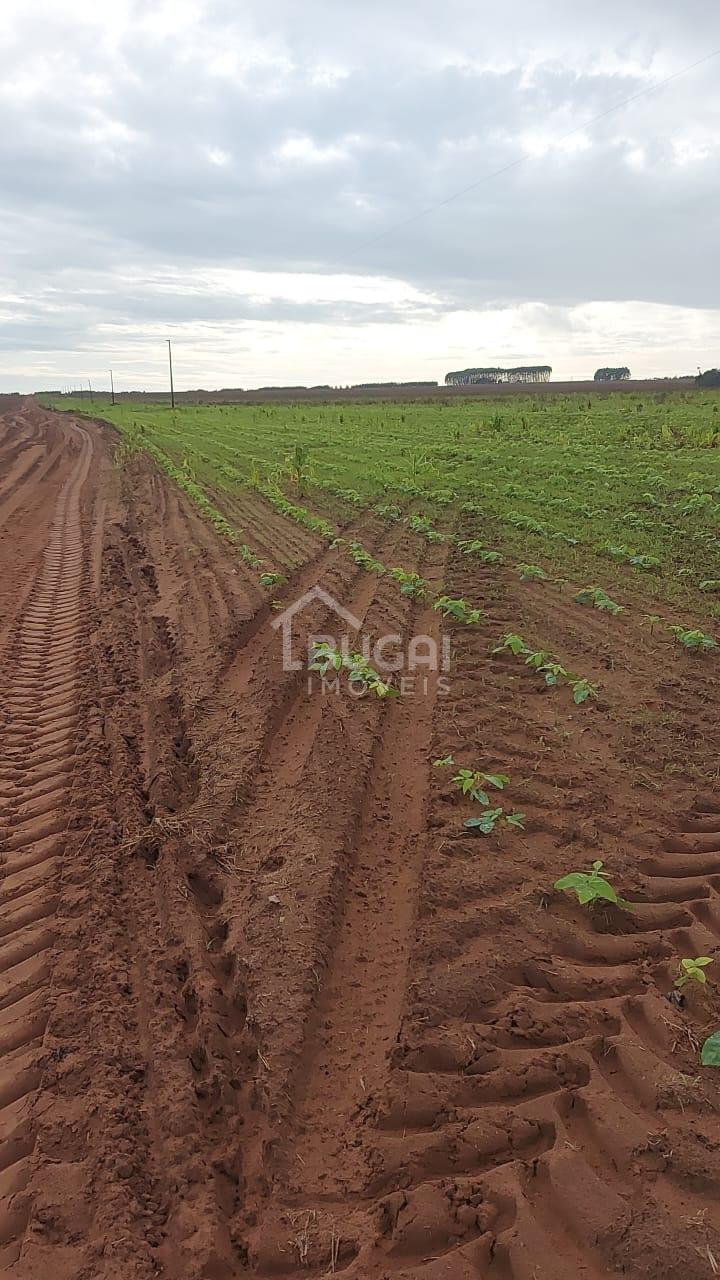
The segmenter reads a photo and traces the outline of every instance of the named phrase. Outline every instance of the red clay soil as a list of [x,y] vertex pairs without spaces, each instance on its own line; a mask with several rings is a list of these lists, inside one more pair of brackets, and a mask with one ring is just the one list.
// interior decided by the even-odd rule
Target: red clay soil
[[[305,672],[283,671],[270,593],[147,461],[114,466],[112,430],[51,414],[26,401],[5,405],[0,420],[0,579],[2,594],[0,742],[0,1115],[0,1267],[12,1280],[226,1280],[342,1276],[349,1280],[707,1280],[720,1269],[720,1093],[718,1072],[699,1068],[698,1045],[720,1022],[716,980],[669,1000],[679,958],[717,953],[720,943],[720,789],[717,785],[720,689],[716,662],[683,653],[634,621],[579,609],[548,583],[527,584],[367,514],[352,514],[348,529],[384,562],[418,570],[453,594],[484,602],[489,618],[478,627],[454,627],[450,690],[386,701],[309,694]],[[276,514],[253,496],[227,506],[290,581],[276,595],[286,605],[317,583],[342,602],[371,634],[439,634],[439,615]],[[500,802],[527,813],[526,831],[475,837],[462,823],[473,811],[434,760],[451,752],[458,764],[511,775]],[[522,662],[490,653],[492,640],[511,628],[602,685],[600,701],[575,708],[567,690],[545,690]],[[590,911],[552,889],[555,879],[600,857],[633,910]],[[332,621],[319,598],[297,616],[299,641]]]

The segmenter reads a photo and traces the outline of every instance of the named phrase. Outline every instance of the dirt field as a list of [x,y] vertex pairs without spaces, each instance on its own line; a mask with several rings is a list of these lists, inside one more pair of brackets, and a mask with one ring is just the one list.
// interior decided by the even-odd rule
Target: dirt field
[[[16,400],[0,405],[0,1115],[0,1269],[13,1280],[224,1280],[342,1276],[350,1280],[707,1280],[720,1272],[720,1073],[699,1066],[698,1044],[720,1025],[719,972],[670,1001],[679,957],[714,956],[720,944],[720,686],[716,659],[669,651],[636,610],[618,618],[573,608],[559,593],[362,513],[351,530],[383,562],[403,565],[487,608],[487,622],[454,630],[450,691],[384,701],[308,695],[306,672],[284,671],[267,591],[171,484],[145,460],[113,465],[114,433]],[[234,499],[232,512],[288,575],[283,604],[319,583],[375,633],[439,635],[439,615],[250,496]],[[510,800],[527,814],[526,830],[486,840],[463,829],[471,809],[433,760],[451,753],[459,764],[510,774]],[[536,674],[490,647],[505,630],[542,634],[573,668],[602,683],[601,701],[584,707],[539,686]],[[601,857],[632,909],[592,913],[551,887],[566,872],[584,869]],[[299,616],[300,637],[329,623],[319,599]]]

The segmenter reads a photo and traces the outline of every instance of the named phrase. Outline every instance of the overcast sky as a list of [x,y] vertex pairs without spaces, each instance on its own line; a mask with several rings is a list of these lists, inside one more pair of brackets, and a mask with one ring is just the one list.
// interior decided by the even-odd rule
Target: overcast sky
[[210,387],[444,377],[446,370],[478,364],[550,363],[556,377],[590,377],[599,363],[629,363],[634,375],[677,374],[720,363],[720,56],[687,69],[720,47],[718,0],[603,0],[176,0],[0,0],[0,390],[106,383],[110,365],[121,388],[165,385],[164,338],[173,337],[177,385]]

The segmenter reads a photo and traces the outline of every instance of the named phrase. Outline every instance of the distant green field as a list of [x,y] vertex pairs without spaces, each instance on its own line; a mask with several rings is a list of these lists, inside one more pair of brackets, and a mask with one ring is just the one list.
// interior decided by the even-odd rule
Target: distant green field
[[596,583],[639,585],[660,600],[672,600],[709,618],[720,617],[720,394],[712,391],[660,392],[656,395],[562,395],[403,403],[290,404],[161,407],[59,399],[54,406],[108,419],[122,430],[130,447],[154,446],[209,496],[245,485],[277,484],[297,500],[299,477],[302,500],[321,512],[324,492],[353,505],[398,506],[404,514],[420,513],[441,530],[454,526],[511,556]]

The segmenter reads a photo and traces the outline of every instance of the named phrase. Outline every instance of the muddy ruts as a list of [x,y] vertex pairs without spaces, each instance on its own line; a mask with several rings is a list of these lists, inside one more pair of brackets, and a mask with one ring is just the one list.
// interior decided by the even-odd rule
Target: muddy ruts
[[75,427],[78,448],[74,464],[57,497],[42,563],[8,649],[0,720],[0,1004],[0,1262],[5,1270],[19,1260],[32,1205],[28,1185],[35,1141],[33,1105],[41,1080],[43,1041],[49,1017],[48,996],[58,875],[70,818],[69,797],[78,712],[77,689],[84,570],[85,563],[80,512],[80,495],[90,467],[92,446],[88,432]]

